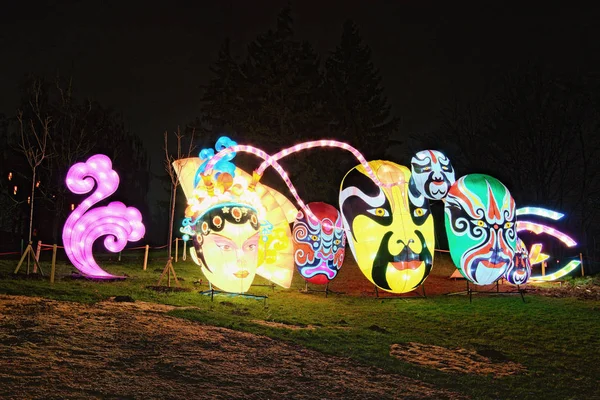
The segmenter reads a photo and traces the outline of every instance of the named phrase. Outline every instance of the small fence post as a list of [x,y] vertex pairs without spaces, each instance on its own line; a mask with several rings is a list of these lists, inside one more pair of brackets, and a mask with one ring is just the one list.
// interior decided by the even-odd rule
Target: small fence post
[[[36,252],[35,257],[36,261],[38,261],[39,263],[41,249],[42,245],[42,241],[40,239],[37,244]],[[34,263],[33,269],[33,273],[37,273],[37,263]]]
[[147,265],[149,249],[149,247],[148,243],[145,247],[145,253],[144,257],[143,270],[145,271],[147,269]]
[[187,255],[186,247],[187,241],[184,240],[183,243],[183,247],[182,260],[185,261],[186,261],[186,253]]
[[121,262],[121,252],[122,254],[121,250],[118,254],[118,261]]
[[542,266],[541,264],[542,272],[542,276],[545,276],[546,264],[547,266],[546,261],[542,261]]
[[55,279],[56,260],[57,250],[57,244],[54,244],[53,247],[53,251],[51,268],[50,281],[52,283],[54,283]]
[[178,244],[179,238],[176,238],[175,241],[175,262],[178,262]]
[[582,253],[579,253],[579,256],[581,268],[581,276],[584,277],[584,266],[582,257]]

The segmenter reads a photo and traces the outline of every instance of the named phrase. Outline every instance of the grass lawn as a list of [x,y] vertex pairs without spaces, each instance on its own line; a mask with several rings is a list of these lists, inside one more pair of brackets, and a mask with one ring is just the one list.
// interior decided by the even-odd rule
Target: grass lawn
[[[600,342],[600,301],[548,297],[526,294],[524,304],[519,296],[474,296],[472,304],[466,296],[439,295],[420,298],[388,300],[364,294],[346,294],[300,293],[305,284],[297,273],[291,289],[252,286],[250,293],[269,296],[266,301],[239,297],[216,296],[212,302],[210,297],[198,295],[208,287],[198,281],[203,278],[199,268],[189,261],[174,264],[182,286],[190,291],[181,292],[152,290],[147,287],[156,284],[165,262],[164,251],[152,255],[147,270],[142,272],[142,251],[125,253],[121,262],[117,262],[115,255],[98,257],[102,266],[111,273],[128,275],[126,281],[100,282],[69,278],[73,268],[64,261],[57,265],[57,282],[27,277],[23,267],[16,278],[12,274],[18,260],[0,259],[0,293],[31,296],[90,303],[121,295],[130,296],[137,300],[189,307],[172,311],[172,315],[214,325],[263,335],[315,349],[327,354],[347,356],[361,363],[376,366],[466,394],[478,399],[585,399],[600,398]],[[523,374],[498,378],[474,374],[448,373],[402,361],[389,355],[391,344],[414,342],[451,348],[463,348],[489,354],[521,364],[528,370]],[[347,261],[336,280],[336,290],[343,290],[346,283],[363,278],[348,252]],[[432,275],[449,276],[454,268],[446,256],[437,254]],[[50,254],[42,254],[42,265],[47,276],[50,269]],[[256,284],[267,283],[257,276]],[[263,321],[279,323],[268,325]]]

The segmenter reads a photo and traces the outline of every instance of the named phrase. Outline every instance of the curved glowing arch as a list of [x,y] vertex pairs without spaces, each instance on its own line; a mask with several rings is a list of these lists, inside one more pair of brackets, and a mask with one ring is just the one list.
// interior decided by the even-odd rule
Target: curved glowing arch
[[550,210],[538,207],[522,207],[516,210],[516,216],[525,215],[534,215],[543,217],[548,218],[554,220],[558,220],[562,218],[564,214]]
[[545,233],[558,239],[564,243],[568,247],[572,247],[578,245],[572,238],[565,234],[555,229],[542,224],[537,223],[533,222],[520,220],[521,221],[517,221],[517,232],[526,230],[531,231],[537,234]]
[[[311,141],[300,143],[282,150],[271,156],[272,160],[277,161],[291,154],[304,150],[317,147],[332,147],[344,149],[352,153],[364,168],[367,174],[378,186],[389,187],[395,186],[396,182],[390,183],[384,183],[380,181],[369,164],[362,154],[354,147],[346,143],[333,140],[318,140],[316,141]],[[256,171],[261,177],[266,168],[270,165],[269,161],[265,160]]]
[[[297,203],[311,221],[318,223],[318,219],[311,210],[310,210],[299,196],[287,173],[275,159],[264,151],[255,147],[247,145],[237,145],[222,150],[210,159],[203,174],[203,177],[210,177],[212,173],[214,165],[222,158],[233,152],[245,152],[256,155],[261,158],[276,170],[285,182]],[[252,184],[256,184],[260,180],[261,175],[254,171]]]
[[579,260],[573,260],[569,262],[569,263],[559,270],[549,275],[530,277],[530,281],[541,282],[546,282],[553,281],[567,275],[577,268],[581,263]]

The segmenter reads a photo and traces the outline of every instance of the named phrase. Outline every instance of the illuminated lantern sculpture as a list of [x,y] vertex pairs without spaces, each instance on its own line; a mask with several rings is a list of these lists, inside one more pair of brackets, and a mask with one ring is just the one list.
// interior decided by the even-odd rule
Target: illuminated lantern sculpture
[[293,226],[294,260],[298,271],[307,282],[315,284],[326,284],[335,278],[343,263],[345,250],[345,233],[340,213],[334,206],[321,202],[313,202],[306,205],[319,220],[314,222],[300,211]]
[[426,279],[432,269],[434,248],[434,226],[427,198],[414,190],[409,190],[410,169],[389,161],[370,161],[368,165],[380,183],[375,182],[362,164],[349,171],[342,181],[340,191],[340,208],[350,247],[359,267],[365,276],[379,288],[392,293],[405,293],[414,290]]
[[504,277],[509,283],[516,285],[522,285],[528,282],[531,275],[531,268],[530,257],[525,244],[520,238],[517,238],[516,249],[513,262],[506,270]]
[[445,223],[451,257],[454,263],[465,279],[479,285],[491,284],[503,276],[514,260],[517,244],[517,238],[515,222],[515,202],[507,188],[497,179],[487,175],[479,174],[469,174],[458,179],[451,187],[445,201]]
[[89,196],[76,207],[65,222],[62,235],[65,252],[70,260],[83,276],[90,278],[110,279],[121,278],[110,274],[102,269],[96,262],[92,253],[92,247],[95,240],[102,236],[106,236],[104,243],[107,249],[112,252],[118,252],[124,249],[127,241],[137,241],[143,237],[145,230],[140,212],[135,207],[128,207],[120,202],[112,202],[105,206],[89,210],[95,204],[113,194],[119,186],[119,176],[112,168],[112,162],[107,156],[99,154],[91,157],[84,163],[77,163],[68,170],[66,181],[67,187],[75,194],[86,194],[95,189]]
[[[224,291],[235,293],[243,293],[248,291],[256,274],[286,288],[290,288],[294,270],[293,247],[289,223],[294,220],[297,210],[285,197],[273,189],[259,183],[253,185],[253,176],[238,168],[234,169],[234,177],[227,172],[217,170],[221,165],[230,165],[218,162],[224,157],[229,163],[233,157],[226,157],[229,153],[222,153],[212,156],[209,151],[200,154],[207,155],[210,159],[190,158],[175,161],[174,166],[189,204],[181,231],[184,235],[184,239],[191,238],[195,244],[190,249],[191,258],[198,264],[211,284]],[[243,216],[239,220],[228,218],[234,207],[251,217],[247,220]],[[220,223],[223,218],[222,228],[218,228],[214,222]],[[223,149],[232,148],[230,141]],[[223,238],[228,240],[227,246],[223,246]],[[259,224],[254,224],[254,213]],[[253,246],[256,236],[260,240]],[[229,252],[236,248],[235,256]],[[217,240],[213,240],[213,236],[221,236]],[[209,170],[209,175],[203,175]]]
[[455,181],[455,173],[449,159],[441,152],[434,150],[425,150],[417,153],[411,160],[411,186],[413,186],[429,200],[442,200],[447,194],[450,187]]
[[[573,247],[577,245],[576,241],[564,233],[544,224],[519,219],[517,222],[517,232],[529,231],[538,235],[544,233],[557,239],[568,247]],[[538,207],[523,207],[516,210],[517,216],[528,215],[533,215],[554,220],[558,220],[562,218],[564,214]],[[532,276],[530,281],[552,281],[560,278],[570,273],[581,264],[581,260],[572,260],[557,271],[551,274],[543,276]],[[538,244],[533,244],[529,253],[530,259],[530,264],[534,265],[543,261],[549,258],[548,254],[541,253],[542,245]]]

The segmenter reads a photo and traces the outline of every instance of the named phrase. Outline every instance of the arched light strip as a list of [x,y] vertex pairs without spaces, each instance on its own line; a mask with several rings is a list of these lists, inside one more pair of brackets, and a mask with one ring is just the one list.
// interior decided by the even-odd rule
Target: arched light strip
[[567,235],[555,229],[542,224],[532,222],[528,221],[518,220],[516,226],[518,232],[526,230],[531,231],[537,234],[545,233],[554,237],[562,241],[566,246],[571,247],[578,245],[574,240]]
[[[318,147],[331,147],[340,148],[351,152],[365,169],[366,172],[373,181],[379,186],[391,187],[397,185],[397,183],[391,183],[385,184],[380,181],[375,174],[365,158],[357,149],[346,143],[333,140],[320,140],[316,141],[311,141],[298,144],[282,150],[271,156],[273,160],[277,161],[291,154],[307,149]],[[261,176],[266,168],[270,165],[268,161],[264,161],[256,171]]]
[[222,150],[210,159],[203,173],[204,176],[211,176],[214,165],[222,158],[226,155],[232,152],[245,152],[253,154],[261,158],[276,170],[285,182],[299,206],[305,213],[315,224],[319,222],[319,220],[306,205],[299,196],[287,173],[276,160],[275,160],[268,154],[262,150],[252,146],[244,145],[237,145]]
[[537,207],[522,207],[516,210],[516,216],[525,215],[535,215],[555,220],[561,219],[564,215],[564,214],[546,209]]
[[66,181],[67,187],[75,194],[86,194],[95,189],[69,216],[63,228],[63,242],[66,254],[75,267],[86,277],[106,279],[118,278],[102,269],[96,262],[93,256],[92,248],[95,240],[102,236],[106,236],[104,243],[107,249],[112,252],[122,251],[128,241],[136,241],[142,238],[145,232],[141,214],[135,207],[126,207],[122,202],[112,202],[106,206],[89,210],[92,206],[114,193],[119,185],[119,176],[112,168],[111,160],[107,156],[99,154],[91,157],[84,163],[77,163],[68,170]]
[[569,262],[569,263],[559,270],[551,274],[542,276],[530,277],[530,281],[540,282],[544,282],[553,281],[562,277],[568,274],[577,268],[580,264],[580,260],[573,260]]

